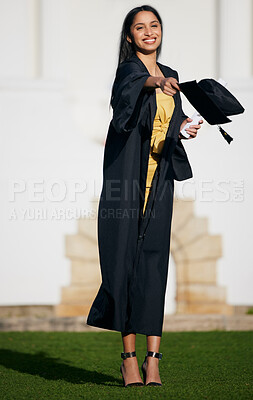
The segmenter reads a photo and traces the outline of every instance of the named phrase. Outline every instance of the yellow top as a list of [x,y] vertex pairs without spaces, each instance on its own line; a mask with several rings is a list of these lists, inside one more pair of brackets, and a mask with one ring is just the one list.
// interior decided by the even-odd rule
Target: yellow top
[[158,93],[156,92],[157,111],[154,119],[150,147],[150,151],[148,163],[148,167],[146,183],[145,200],[143,209],[143,213],[144,213],[154,174],[164,145],[166,135],[170,121],[172,117],[175,106],[174,100],[173,96],[168,96],[162,92]]

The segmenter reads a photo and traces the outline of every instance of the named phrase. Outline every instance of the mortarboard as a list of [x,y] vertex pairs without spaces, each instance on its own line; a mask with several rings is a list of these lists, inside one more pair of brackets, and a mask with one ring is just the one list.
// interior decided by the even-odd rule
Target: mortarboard
[[[207,122],[212,125],[217,125],[221,133],[228,143],[229,143],[234,139],[224,131],[219,125],[220,124],[231,122],[228,116],[240,114],[244,112],[244,109],[237,99],[233,95],[230,91],[229,91],[220,83],[213,79],[203,79],[197,83],[196,80],[182,83],[178,83],[179,88],[184,94],[192,105]],[[189,124],[193,124],[193,120],[192,122]]]

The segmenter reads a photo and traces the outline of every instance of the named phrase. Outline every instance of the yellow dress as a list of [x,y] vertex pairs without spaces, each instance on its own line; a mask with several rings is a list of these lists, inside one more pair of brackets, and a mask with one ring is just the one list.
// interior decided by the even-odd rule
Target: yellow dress
[[169,96],[161,92],[156,94],[157,110],[154,120],[150,146],[150,151],[148,163],[148,168],[146,182],[145,198],[143,210],[143,214],[144,214],[146,206],[152,183],[152,180],[163,148],[167,131],[175,106],[174,100],[173,96]]

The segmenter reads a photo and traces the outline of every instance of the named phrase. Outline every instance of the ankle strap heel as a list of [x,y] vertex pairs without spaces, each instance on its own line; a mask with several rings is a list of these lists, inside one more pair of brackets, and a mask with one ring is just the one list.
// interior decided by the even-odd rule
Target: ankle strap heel
[[143,374],[144,384],[148,386],[162,386],[162,384],[158,382],[153,382],[153,381],[146,384],[146,370],[144,368],[144,364],[146,361],[147,357],[152,357],[160,359],[158,360],[162,359],[162,353],[157,352],[147,351],[146,354],[144,361],[141,367]]
[[[120,371],[122,375],[123,379],[123,384],[125,387],[130,386],[144,386],[143,382],[133,382],[126,385],[125,382],[123,375],[122,367],[123,363],[123,361],[120,367]],[[134,351],[132,352],[123,352],[121,353],[121,357],[124,361],[127,358],[132,357],[136,357],[136,352]]]
[[136,352],[134,351],[132,352],[122,352],[121,354],[121,358],[124,359],[131,357],[136,357]]

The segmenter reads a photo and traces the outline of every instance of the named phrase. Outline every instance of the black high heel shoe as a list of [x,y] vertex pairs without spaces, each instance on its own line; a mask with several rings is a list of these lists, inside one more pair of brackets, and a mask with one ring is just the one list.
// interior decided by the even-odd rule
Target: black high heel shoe
[[162,386],[162,384],[157,382],[150,382],[146,385],[146,372],[143,366],[144,362],[145,363],[148,356],[159,358],[159,361],[162,357],[162,353],[155,352],[149,351],[147,351],[144,361],[141,367],[143,375],[144,383],[146,386],[150,385],[151,386]]
[[[126,385],[125,382],[123,375],[122,369],[122,365],[121,363],[120,369],[121,375],[122,373],[123,383],[124,387],[133,386],[144,386],[144,383],[142,382],[133,382]],[[123,352],[121,354],[121,358],[125,359],[129,357],[136,357],[136,352],[134,351],[132,352],[125,352],[127,353]]]

